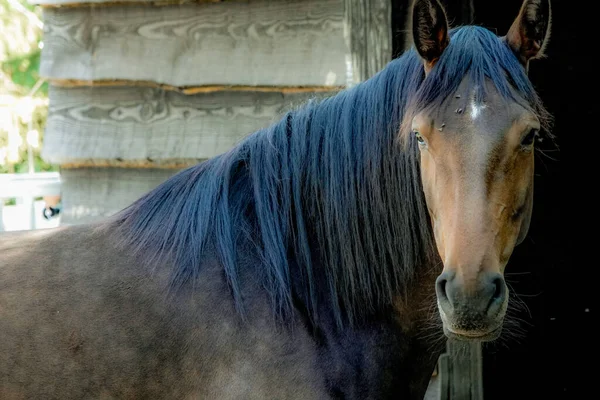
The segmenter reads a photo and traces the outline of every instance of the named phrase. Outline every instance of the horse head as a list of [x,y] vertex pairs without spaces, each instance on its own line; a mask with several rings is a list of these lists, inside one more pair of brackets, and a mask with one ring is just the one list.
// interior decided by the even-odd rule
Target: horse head
[[[417,0],[414,5],[412,31],[415,47],[422,58],[426,77],[422,85],[431,98],[424,95],[406,121],[408,139],[419,143],[421,180],[437,249],[444,266],[435,283],[438,307],[446,336],[469,340],[493,340],[500,334],[508,302],[508,289],[502,274],[516,245],[523,241],[528,231],[533,205],[534,148],[542,123],[531,99],[523,98],[518,86],[529,85],[526,75],[529,60],[541,56],[548,37],[550,22],[549,0],[526,0],[506,36],[497,38],[495,45],[508,47],[507,55],[518,59],[524,79],[507,87],[497,84],[502,81],[493,75],[482,77],[478,64],[464,65],[465,61],[453,46],[476,46],[482,43],[469,43],[468,31],[460,30],[454,34],[449,29],[445,12],[438,0]],[[466,72],[451,94],[437,103],[431,101],[432,94],[441,91],[451,75],[462,69]],[[488,62],[502,64],[501,52],[490,51],[494,55]],[[504,74],[504,69],[489,67],[487,73]],[[481,53],[483,64],[486,54],[485,48]]]

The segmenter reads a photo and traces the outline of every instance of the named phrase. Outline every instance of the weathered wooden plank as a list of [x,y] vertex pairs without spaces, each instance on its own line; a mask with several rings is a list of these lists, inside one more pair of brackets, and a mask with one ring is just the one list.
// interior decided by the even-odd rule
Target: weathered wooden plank
[[177,170],[150,169],[110,168],[83,168],[79,169],[61,169],[62,193],[61,225],[67,225],[91,222],[111,215],[124,208],[177,172]]
[[193,3],[216,3],[226,1],[247,1],[245,0],[28,0],[28,4],[40,5],[46,7],[62,7],[66,6],[75,7],[104,6],[109,6],[123,4],[132,4],[155,5],[159,6],[163,5]]
[[288,94],[299,93],[330,92],[344,89],[346,86],[250,86],[228,85],[213,85],[199,86],[177,87],[158,83],[150,81],[108,80],[82,81],[74,80],[48,79],[47,81],[53,85],[67,88],[78,87],[88,87],[92,86],[97,87],[130,86],[156,88],[177,92],[188,95],[203,93],[210,93],[222,91],[240,91],[263,92],[275,92]]
[[206,3],[159,7],[133,6],[61,8],[45,8],[44,13],[44,45],[40,70],[42,76],[52,79],[69,79],[86,81],[103,80],[132,80],[151,81],[178,87],[210,85],[321,86],[341,86],[347,83],[347,59],[349,49],[344,37],[344,0],[288,0],[276,1],[257,0],[244,2]]
[[482,356],[481,349],[481,343],[475,342],[468,342],[454,341],[450,340],[447,345],[448,351],[448,361],[450,373],[449,396],[449,400],[483,400]]
[[348,46],[350,46],[352,67],[349,71],[349,81],[356,83],[369,78],[383,68],[392,58],[392,5],[390,0],[345,0],[345,26]]
[[136,87],[64,88],[51,86],[49,96],[50,100],[42,156],[49,162],[62,165],[143,165],[166,166],[191,164],[226,151],[246,135],[273,122],[288,109],[301,104],[310,97],[319,97],[327,94],[285,94],[273,92],[219,92],[191,95],[157,89]]

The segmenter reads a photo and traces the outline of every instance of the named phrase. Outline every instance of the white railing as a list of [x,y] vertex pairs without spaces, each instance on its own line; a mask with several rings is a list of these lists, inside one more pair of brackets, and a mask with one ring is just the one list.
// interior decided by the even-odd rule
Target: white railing
[[20,203],[24,205],[29,212],[29,229],[36,229],[36,210],[34,202],[36,197],[60,195],[61,184],[59,172],[43,172],[41,173],[7,174],[0,174],[0,232],[4,230],[3,215],[3,208],[4,200],[8,198],[15,198],[20,199]]

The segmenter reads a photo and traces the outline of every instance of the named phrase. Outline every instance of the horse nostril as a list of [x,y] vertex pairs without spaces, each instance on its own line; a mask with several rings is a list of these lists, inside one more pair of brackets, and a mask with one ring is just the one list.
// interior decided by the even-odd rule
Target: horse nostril
[[438,298],[442,298],[446,300],[447,300],[446,287],[447,280],[445,279],[440,279],[438,278],[437,282],[437,286],[436,286]]
[[446,305],[450,304],[450,300],[448,292],[448,281],[453,278],[446,272],[437,277],[436,284],[436,293],[439,301],[441,305]]
[[493,284],[495,285],[495,289],[494,293],[492,297],[492,301],[498,300],[503,298],[504,296],[504,284],[502,278],[498,277],[494,279]]
[[502,277],[501,276],[497,276],[493,278],[491,283],[494,287],[493,295],[490,299],[488,305],[487,312],[490,316],[496,314],[501,310],[506,298],[506,286]]

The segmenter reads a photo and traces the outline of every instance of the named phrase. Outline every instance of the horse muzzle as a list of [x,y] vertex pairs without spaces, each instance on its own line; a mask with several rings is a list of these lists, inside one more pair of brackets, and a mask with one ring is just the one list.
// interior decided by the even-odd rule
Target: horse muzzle
[[436,279],[436,291],[439,310],[443,324],[445,335],[451,338],[470,341],[490,341],[498,338],[502,330],[502,325],[506,311],[508,300],[508,289],[501,274],[490,272],[482,272],[469,286],[452,271],[445,271]]

